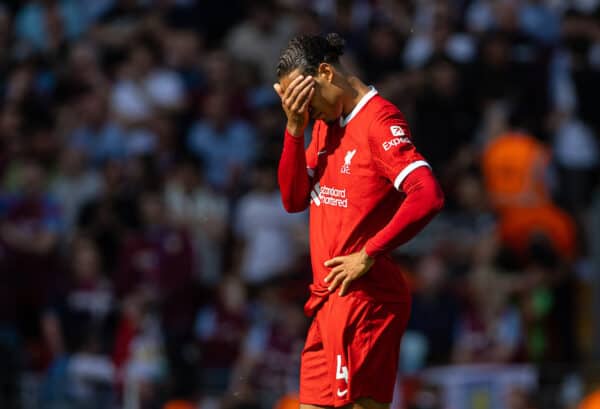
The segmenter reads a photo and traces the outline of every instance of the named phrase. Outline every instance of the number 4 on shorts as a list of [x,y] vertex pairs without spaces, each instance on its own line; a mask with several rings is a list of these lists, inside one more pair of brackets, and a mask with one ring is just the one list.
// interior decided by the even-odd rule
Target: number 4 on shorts
[[348,370],[347,366],[342,366],[342,356],[338,353],[337,358],[337,359],[336,379],[344,379],[347,385],[348,381]]

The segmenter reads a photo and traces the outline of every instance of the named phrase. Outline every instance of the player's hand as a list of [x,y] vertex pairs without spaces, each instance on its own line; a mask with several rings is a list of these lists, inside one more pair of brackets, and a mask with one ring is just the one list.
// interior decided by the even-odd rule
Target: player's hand
[[273,86],[281,100],[283,109],[287,118],[287,129],[290,134],[298,137],[302,135],[309,121],[309,115],[308,110],[310,102],[314,93],[315,82],[312,76],[303,77],[302,75],[295,77],[284,91],[280,84],[276,82]]
[[328,290],[331,292],[341,285],[339,293],[340,296],[344,296],[347,292],[348,288],[352,282],[365,274],[371,267],[376,259],[369,256],[364,249],[358,252],[345,256],[335,257],[325,262],[325,266],[333,269],[330,272],[327,276],[324,281],[329,284]]

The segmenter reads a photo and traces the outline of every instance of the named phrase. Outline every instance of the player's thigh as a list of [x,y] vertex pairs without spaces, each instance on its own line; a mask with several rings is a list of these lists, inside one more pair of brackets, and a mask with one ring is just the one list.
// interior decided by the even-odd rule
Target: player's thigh
[[[323,334],[328,355],[327,359],[331,380],[333,400],[336,407],[344,407],[362,401],[367,409],[378,408],[387,408],[386,404],[392,401],[397,372],[400,343],[408,318],[410,307],[409,303],[379,303],[349,296],[342,298],[334,298],[335,303],[329,315],[329,321],[323,326],[329,330]],[[376,406],[377,402],[383,403],[384,406]]]
[[300,391],[299,395],[301,408],[312,409],[331,407],[328,405],[333,404],[333,398],[329,381],[329,375],[327,357],[325,353],[319,323],[315,317],[310,327],[307,336],[301,359],[300,378]]

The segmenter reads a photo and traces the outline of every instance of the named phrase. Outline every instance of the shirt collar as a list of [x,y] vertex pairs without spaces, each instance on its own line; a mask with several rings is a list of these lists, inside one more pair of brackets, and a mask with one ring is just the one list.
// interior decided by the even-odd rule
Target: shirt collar
[[344,127],[355,117],[368,101],[378,94],[378,92],[373,86],[369,86],[370,91],[366,93],[352,110],[346,117],[340,117],[339,121],[341,127]]

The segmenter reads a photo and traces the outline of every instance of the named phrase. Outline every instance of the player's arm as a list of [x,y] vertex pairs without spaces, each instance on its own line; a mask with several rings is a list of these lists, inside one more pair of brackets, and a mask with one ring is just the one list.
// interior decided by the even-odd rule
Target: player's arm
[[410,240],[424,228],[442,208],[444,203],[444,197],[440,186],[428,166],[422,166],[417,168],[408,174],[401,184],[400,188],[406,194],[406,198],[386,226],[382,229],[366,243],[364,250],[368,256],[375,257],[388,252]]
[[398,110],[384,115],[372,124],[369,133],[369,140],[373,161],[379,172],[391,182],[396,189],[404,192],[406,196],[403,202],[387,225],[368,241],[364,249],[369,256],[374,257],[390,251],[411,239],[428,224],[431,219],[443,208],[444,199],[442,191],[427,162],[417,151],[411,140],[410,131],[403,116]]
[[388,252],[410,240],[427,225],[443,206],[444,200],[441,189],[428,166],[419,166],[413,170],[405,177],[400,186],[407,196],[392,218],[379,232],[369,239],[361,251],[345,256],[336,257],[325,262],[325,266],[333,268],[325,279],[328,286],[329,291],[333,291],[340,285],[340,296],[345,295],[351,282],[365,274],[373,264],[377,256]]
[[341,296],[345,295],[352,282],[368,272],[377,257],[410,240],[427,225],[443,206],[444,200],[442,191],[425,160],[416,150],[410,139],[410,132],[402,115],[398,111],[382,115],[369,130],[368,135],[373,163],[380,174],[388,179],[396,189],[404,191],[406,197],[388,223],[368,241],[361,251],[345,256],[336,257],[325,262],[325,266],[332,269],[325,280],[331,292],[339,286]]
[[288,212],[299,212],[305,210],[310,200],[311,181],[307,171],[307,166],[304,148],[304,131],[308,123],[308,107],[314,92],[314,80],[309,76],[305,78],[298,76],[284,90],[279,82],[273,86],[275,90],[281,98],[282,106],[287,117],[287,124],[284,139],[284,144],[278,170],[278,178],[283,205]]

